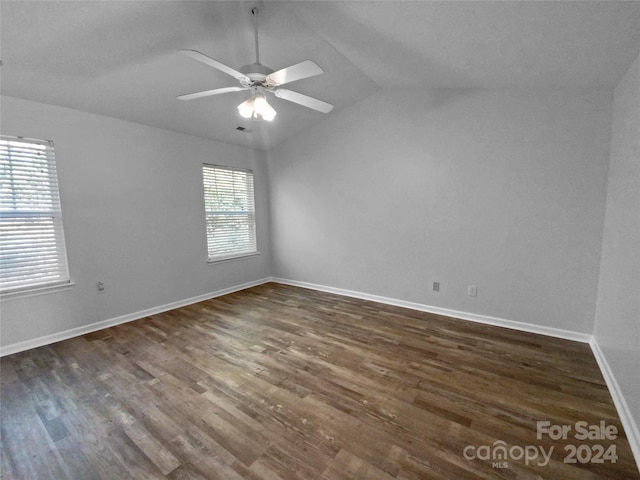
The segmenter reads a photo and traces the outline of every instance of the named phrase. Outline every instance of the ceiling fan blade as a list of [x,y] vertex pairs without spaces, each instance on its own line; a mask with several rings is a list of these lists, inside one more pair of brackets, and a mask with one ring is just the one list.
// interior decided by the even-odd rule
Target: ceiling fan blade
[[188,94],[181,95],[175,98],[182,100],[190,100],[204,97],[226,93],[235,92],[250,89],[247,87],[227,87],[223,88],[202,91]]
[[235,78],[244,84],[245,83],[249,83],[252,81],[246,75],[232,68],[197,51],[193,50],[180,50],[180,52],[196,60],[208,65],[221,71]]
[[307,60],[300,63],[290,66],[269,74],[266,78],[266,86],[277,86],[314,76],[323,73],[323,71],[317,64],[309,60]]
[[281,98],[315,110],[324,113],[329,113],[333,109],[333,105],[306,95],[285,89],[277,89],[272,92],[279,98]]

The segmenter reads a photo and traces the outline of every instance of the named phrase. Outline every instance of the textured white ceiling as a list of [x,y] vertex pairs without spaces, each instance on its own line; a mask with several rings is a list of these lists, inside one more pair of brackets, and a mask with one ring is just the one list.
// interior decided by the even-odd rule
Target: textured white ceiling
[[[0,6],[0,54],[4,64],[0,70],[2,94],[58,105],[266,150],[325,119],[325,115],[270,96],[278,115],[273,123],[252,122],[239,118],[236,107],[248,94],[241,92],[184,102],[174,99],[179,94],[237,84],[233,78],[178,53],[179,49],[195,49],[235,68],[254,61],[251,7],[260,7],[260,61],[275,70],[310,58],[325,70],[325,74],[291,84],[289,88],[334,104],[336,112],[383,88],[614,87],[640,51],[640,2],[524,1],[499,2],[479,1],[269,1],[263,2],[223,1],[1,1]],[[253,134],[237,132],[239,124],[253,130]]]

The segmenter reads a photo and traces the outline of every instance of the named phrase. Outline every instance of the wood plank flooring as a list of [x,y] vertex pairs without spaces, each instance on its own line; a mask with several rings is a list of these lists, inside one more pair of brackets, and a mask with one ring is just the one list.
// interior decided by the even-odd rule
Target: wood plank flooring
[[[31,480],[50,479],[292,480],[489,479],[640,479],[612,400],[588,345],[467,322],[351,298],[271,283],[1,359],[2,478]],[[613,440],[575,440],[575,424],[583,420],[589,425],[614,425],[618,433]],[[578,460],[591,460],[598,444],[616,449],[617,461],[565,463],[567,444],[580,449]],[[536,421],[573,427],[566,441],[536,437]],[[533,461],[533,449],[548,451],[554,447],[548,464],[542,464],[541,454]],[[506,458],[488,454],[505,445]]]

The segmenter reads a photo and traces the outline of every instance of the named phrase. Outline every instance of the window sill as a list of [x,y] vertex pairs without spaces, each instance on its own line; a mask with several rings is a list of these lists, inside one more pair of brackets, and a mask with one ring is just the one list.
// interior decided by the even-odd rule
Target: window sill
[[252,257],[258,256],[261,254],[256,251],[255,252],[251,252],[239,254],[232,254],[227,256],[223,256],[208,260],[207,263],[210,265],[218,264],[247,258]]
[[76,285],[73,281],[68,283],[27,288],[19,290],[0,293],[0,300],[5,301],[12,300],[31,297],[56,293],[64,291],[71,290]]

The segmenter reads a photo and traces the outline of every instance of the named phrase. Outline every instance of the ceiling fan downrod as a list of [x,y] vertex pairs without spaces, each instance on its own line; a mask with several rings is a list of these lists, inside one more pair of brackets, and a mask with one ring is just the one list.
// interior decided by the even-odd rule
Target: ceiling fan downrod
[[256,64],[260,64],[259,57],[259,52],[258,31],[258,9],[257,7],[253,7],[251,11],[254,21],[254,31],[256,58]]

